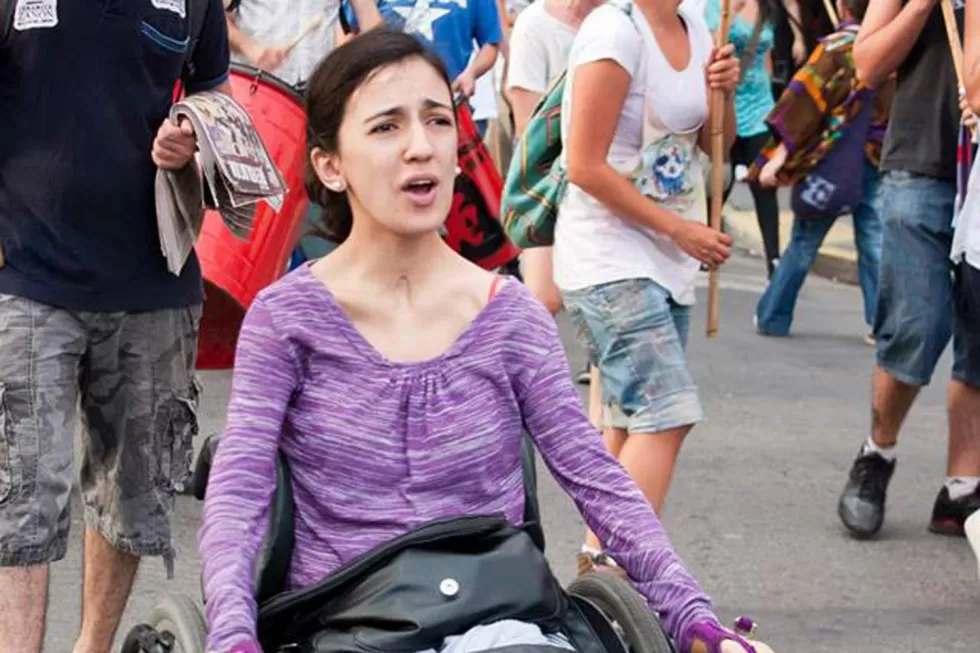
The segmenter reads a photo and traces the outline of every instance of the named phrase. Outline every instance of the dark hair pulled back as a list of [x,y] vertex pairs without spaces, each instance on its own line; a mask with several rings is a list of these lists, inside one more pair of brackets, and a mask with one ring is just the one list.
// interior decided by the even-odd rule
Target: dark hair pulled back
[[451,89],[451,84],[442,61],[413,36],[383,27],[379,27],[365,32],[335,50],[319,64],[309,81],[306,99],[306,108],[308,121],[307,142],[306,190],[311,201],[323,208],[321,221],[317,230],[318,234],[336,243],[345,241],[351,232],[353,218],[347,192],[334,192],[326,188],[319,179],[308,155],[315,147],[332,154],[338,151],[338,138],[349,100],[354,93],[379,70],[413,58],[422,59],[434,69]]

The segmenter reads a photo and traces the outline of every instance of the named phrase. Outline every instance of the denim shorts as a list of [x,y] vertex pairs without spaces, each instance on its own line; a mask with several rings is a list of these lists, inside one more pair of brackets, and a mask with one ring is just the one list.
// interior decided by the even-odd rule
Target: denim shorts
[[75,435],[79,417],[83,426],[80,483],[86,526],[102,534],[117,550],[141,556],[163,556],[170,570],[173,554],[171,522],[178,485],[187,480],[197,426],[198,387],[194,375],[197,335],[201,314],[200,306],[140,313],[92,313],[67,310],[0,293],[0,566],[26,566],[54,562],[65,556],[68,541]]
[[590,361],[598,366],[601,375],[605,425],[634,433],[655,433],[697,423],[704,417],[694,381],[687,367],[685,351],[689,329],[690,309],[673,301],[667,290],[651,280],[638,278],[612,282],[573,291],[561,292],[564,304],[589,352]]
[[[882,215],[884,223],[879,292],[874,329],[877,345],[877,364],[897,380],[908,385],[922,386],[930,384],[935,368],[953,333],[954,315],[954,284],[953,265],[949,258],[953,236],[952,221],[956,191],[955,182],[920,175],[905,171],[885,172],[882,183]],[[967,382],[969,377],[976,378],[978,371],[972,370],[959,332],[954,338],[953,378]]]

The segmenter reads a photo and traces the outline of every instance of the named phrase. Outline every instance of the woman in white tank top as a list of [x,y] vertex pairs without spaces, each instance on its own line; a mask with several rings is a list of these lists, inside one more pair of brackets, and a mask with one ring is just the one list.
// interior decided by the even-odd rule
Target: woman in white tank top
[[[555,278],[564,303],[598,363],[602,384],[606,446],[631,474],[657,512],[661,511],[683,439],[704,414],[685,357],[690,308],[700,264],[719,266],[730,256],[730,238],[706,226],[705,191],[698,150],[710,151],[709,95],[712,88],[726,93],[725,132],[726,148],[736,137],[732,99],[740,70],[730,45],[716,52],[703,16],[671,0],[611,0],[586,18],[572,46],[562,111],[563,161],[570,181],[556,224],[554,255]],[[580,571],[614,563],[601,553],[601,545],[590,532],[578,562]],[[720,638],[700,650],[720,652]]]

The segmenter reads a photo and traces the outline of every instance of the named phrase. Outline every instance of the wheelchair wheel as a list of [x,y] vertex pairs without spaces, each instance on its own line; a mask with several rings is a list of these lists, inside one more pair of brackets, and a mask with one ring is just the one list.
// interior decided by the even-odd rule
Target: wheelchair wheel
[[147,623],[138,625],[129,632],[120,653],[205,653],[207,632],[203,615],[192,600],[184,596],[172,595],[165,598],[151,613]]
[[636,590],[627,582],[607,572],[598,571],[582,575],[569,585],[568,592],[594,604],[612,624],[614,628],[632,653],[675,653],[664,632],[659,620]]

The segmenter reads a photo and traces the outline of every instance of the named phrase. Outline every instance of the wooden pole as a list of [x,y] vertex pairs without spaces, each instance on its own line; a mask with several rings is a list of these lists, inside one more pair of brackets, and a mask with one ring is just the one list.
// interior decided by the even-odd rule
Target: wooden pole
[[[725,159],[724,127],[725,99],[722,91],[712,91],[711,100],[711,192],[710,227],[721,232],[721,223],[723,203],[724,172],[723,168]],[[719,285],[719,273],[716,267],[709,272],[709,296],[707,330],[707,338],[715,338],[718,329]],[[723,48],[728,41],[731,19],[730,0],[722,0],[720,24],[717,39],[717,48]]]
[[283,48],[288,54],[304,39],[314,30],[320,27],[324,21],[324,16],[318,15],[310,19],[303,27]]
[[833,0],[823,0],[825,8],[831,21],[833,26],[836,30],[840,25],[840,20],[837,14],[836,9],[833,3]]
[[[959,33],[951,0],[941,0],[942,13],[946,30],[949,49],[953,62],[958,86],[957,91],[957,101],[959,101],[960,90],[965,88],[965,76],[963,68],[963,54],[962,43]],[[976,135],[976,127],[971,127],[970,132],[975,141]]]

